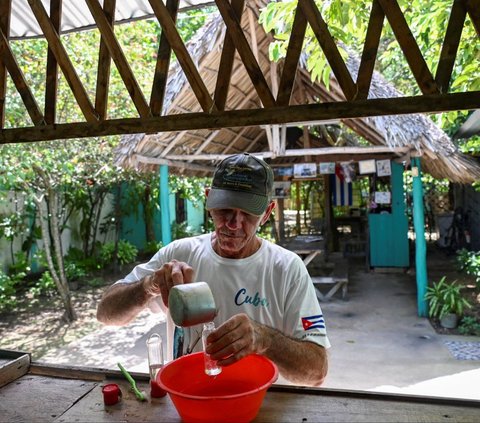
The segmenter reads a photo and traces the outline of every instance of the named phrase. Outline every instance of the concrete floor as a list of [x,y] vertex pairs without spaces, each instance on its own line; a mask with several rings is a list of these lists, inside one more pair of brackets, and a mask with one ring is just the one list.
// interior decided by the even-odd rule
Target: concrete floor
[[[386,273],[375,271],[367,272],[362,259],[350,259],[350,277],[347,300],[342,300],[338,292],[330,302],[321,303],[332,347],[329,351],[329,373],[323,387],[331,388],[375,391],[458,398],[480,399],[480,360],[458,360],[449,350],[444,341],[469,342],[480,349],[480,337],[443,335],[437,334],[427,319],[417,317],[416,283],[413,272],[398,271]],[[131,324],[123,328],[105,327],[58,351],[52,351],[40,360],[58,364],[77,365],[117,369],[117,362],[121,362],[130,371],[148,372],[145,341],[152,332],[165,333],[164,317],[144,312]],[[450,266],[445,258],[440,255],[428,260],[432,274],[440,272],[442,266]]]

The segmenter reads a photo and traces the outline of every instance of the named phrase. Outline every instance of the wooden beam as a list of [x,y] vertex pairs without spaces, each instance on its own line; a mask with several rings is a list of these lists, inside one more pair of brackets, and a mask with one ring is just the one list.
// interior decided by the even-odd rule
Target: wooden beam
[[217,6],[222,16],[231,37],[246,69],[256,91],[265,107],[271,107],[275,105],[275,99],[269,87],[261,69],[250,47],[234,10],[227,0],[216,0]]
[[[101,34],[99,49],[96,89],[95,108],[99,116],[100,120],[105,120],[108,116],[107,112],[111,63],[111,58],[106,41],[103,35]],[[103,10],[107,21],[112,27],[114,25],[116,0],[104,0]]]
[[[6,97],[7,75],[7,71],[6,67],[4,63],[0,61],[0,128],[3,129],[5,122],[5,101]],[[11,4],[11,0],[8,0],[0,2],[0,31],[2,31],[8,43],[10,28]]]
[[115,63],[120,75],[133,102],[138,112],[141,117],[146,117],[150,115],[150,109],[148,104],[127,60],[115,35],[112,27],[99,3],[99,0],[85,0],[88,6],[111,56]]
[[316,5],[314,0],[299,0],[299,4],[308,22],[312,28],[339,84],[347,100],[355,98],[357,92],[357,88],[345,63],[336,45],[334,40],[329,31],[327,25],[323,19]]
[[431,94],[438,93],[439,90],[414,37],[396,0],[378,0],[391,26],[393,31],[419,87],[423,94]]
[[149,157],[138,154],[133,154],[132,159],[140,163],[154,165],[165,165],[182,169],[186,169],[191,170],[212,173],[213,175],[214,167],[210,166],[196,164],[183,161],[176,161],[168,159],[161,158],[157,158]]
[[44,117],[40,109],[16,60],[5,35],[0,29],[0,60],[6,67],[23,101],[29,115],[34,125],[44,125],[45,123]]
[[[218,110],[225,110],[231,78],[235,54],[235,45],[227,27],[225,34],[218,72],[214,96],[215,103],[217,106]],[[241,16],[244,6],[244,0],[232,0],[232,9],[239,20]]]
[[162,28],[162,33],[164,33],[180,64],[192,89],[198,100],[203,111],[208,112],[216,110],[216,107],[206,87],[195,66],[195,65],[178,32],[168,10],[161,0],[148,0]]
[[477,35],[480,39],[480,2],[477,0],[466,0],[466,4],[468,13],[476,30],[477,34]]
[[76,72],[72,63],[69,58],[67,53],[53,24],[45,10],[41,0],[28,0],[30,6],[48,42],[49,47],[53,53],[60,67],[87,122],[94,122],[98,120],[98,116]]
[[[55,58],[55,56],[49,46],[48,48],[47,54],[46,75],[45,96],[44,107],[45,121],[47,124],[51,124],[55,123],[56,117],[57,90],[58,88],[58,64]],[[60,32],[62,12],[62,0],[51,0],[50,5],[50,17],[53,26],[57,33]]]
[[435,79],[440,91],[445,93],[449,91],[449,85],[456,57],[467,12],[465,7],[464,0],[454,0],[441,52],[438,65]]
[[191,113],[158,117],[118,119],[95,123],[82,122],[76,123],[59,124],[52,126],[4,129],[0,131],[0,143],[26,142],[59,139],[100,136],[129,134],[133,133],[183,131],[195,129],[213,129],[227,127],[255,126],[269,124],[276,124],[336,119],[349,119],[373,116],[398,115],[417,113],[432,113],[459,110],[470,110],[480,108],[480,90],[471,92],[429,95],[394,98],[380,98],[345,102],[326,103],[279,107],[264,109],[249,109],[226,111],[218,111],[210,113]]
[[382,30],[385,16],[383,10],[377,0],[373,0],[365,41],[357,78],[357,84],[358,90],[357,99],[364,99],[368,98],[369,91],[372,78]]
[[295,81],[299,59],[301,54],[307,25],[307,21],[301,8],[297,7],[296,10],[286,54],[278,91],[277,100],[277,106],[284,106],[289,105]]
[[[150,105],[153,116],[159,116],[162,112],[167,83],[171,54],[172,49],[163,30],[160,37],[159,49],[158,50],[156,65],[152,87],[150,101]],[[173,22],[176,22],[179,5],[179,0],[167,0],[166,4],[166,8]]]
[[[378,147],[337,147],[315,148],[288,149],[282,154],[278,154],[273,151],[264,151],[253,153],[254,154],[260,155],[265,158],[292,157],[302,157],[306,155],[317,156],[337,155],[341,156],[348,155],[346,156],[361,154],[365,155],[380,154],[403,155],[411,150],[411,147],[400,147],[392,148],[384,146]],[[176,161],[213,161],[222,160],[229,156],[226,154],[189,154],[185,155],[169,155],[164,158],[166,159]]]

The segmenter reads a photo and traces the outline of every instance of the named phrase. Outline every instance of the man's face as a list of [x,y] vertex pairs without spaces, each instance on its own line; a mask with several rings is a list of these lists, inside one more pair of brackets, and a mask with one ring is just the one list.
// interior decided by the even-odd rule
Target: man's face
[[265,215],[258,216],[246,213],[240,209],[214,209],[209,211],[212,217],[215,228],[217,253],[223,257],[238,258],[246,257],[254,252],[258,246],[256,242],[256,231],[262,222]]

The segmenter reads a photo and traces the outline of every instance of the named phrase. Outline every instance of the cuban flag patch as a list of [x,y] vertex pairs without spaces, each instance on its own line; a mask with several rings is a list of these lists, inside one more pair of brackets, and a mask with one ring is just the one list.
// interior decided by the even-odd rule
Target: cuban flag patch
[[303,317],[301,318],[303,327],[305,331],[318,328],[323,329],[325,329],[325,322],[322,314],[319,315],[311,316],[307,317]]

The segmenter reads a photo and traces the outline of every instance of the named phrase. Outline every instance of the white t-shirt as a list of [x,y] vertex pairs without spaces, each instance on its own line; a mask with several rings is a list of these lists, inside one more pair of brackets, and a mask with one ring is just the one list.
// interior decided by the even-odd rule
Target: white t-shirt
[[[211,241],[212,233],[193,237],[176,240],[159,250],[148,263],[136,266],[131,273],[116,283],[130,283],[140,280],[173,259],[187,263],[194,269],[194,281],[203,281],[208,283],[213,295],[218,313],[215,319],[216,328],[235,314],[245,313],[253,320],[274,328],[291,337],[316,343],[326,348],[330,347],[322,311],[317,299],[311,279],[301,258],[296,254],[266,240],[262,240],[261,247],[252,255],[243,259],[230,259],[219,256],[213,249]],[[202,351],[200,336],[203,326],[199,325],[185,329],[184,352]]]

